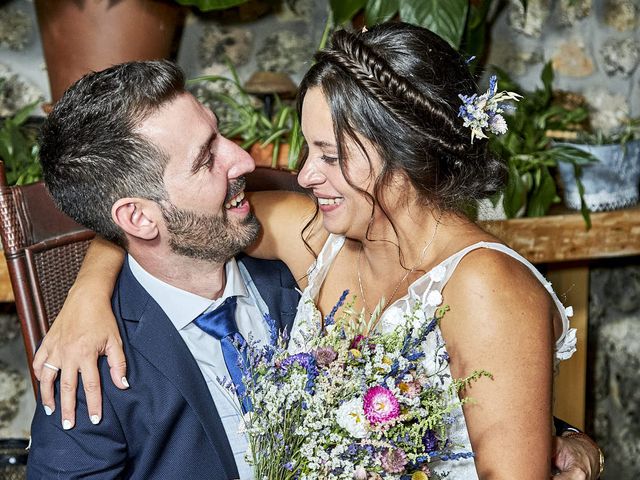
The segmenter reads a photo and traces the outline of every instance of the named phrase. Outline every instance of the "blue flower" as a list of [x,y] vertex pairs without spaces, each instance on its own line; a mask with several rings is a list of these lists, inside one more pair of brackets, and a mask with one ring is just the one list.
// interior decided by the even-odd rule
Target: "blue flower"
[[324,322],[324,327],[332,325],[336,322],[335,321],[334,317],[338,310],[343,304],[349,292],[348,288],[347,290],[344,290],[338,301],[329,314],[325,317]]

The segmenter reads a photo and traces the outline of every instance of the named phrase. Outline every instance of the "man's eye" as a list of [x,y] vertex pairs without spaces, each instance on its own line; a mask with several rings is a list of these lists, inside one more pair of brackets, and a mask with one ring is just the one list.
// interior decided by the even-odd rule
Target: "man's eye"
[[209,170],[212,168],[214,161],[214,157],[212,153],[209,153],[206,159],[202,165],[202,168],[205,168]]
[[330,165],[334,165],[335,164],[338,162],[338,158],[325,155],[322,155],[321,158],[323,161]]

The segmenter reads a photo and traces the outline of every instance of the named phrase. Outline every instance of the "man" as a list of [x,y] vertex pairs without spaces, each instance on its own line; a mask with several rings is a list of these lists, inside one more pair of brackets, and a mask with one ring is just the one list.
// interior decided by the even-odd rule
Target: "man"
[[[237,262],[233,257],[255,240],[260,227],[244,197],[244,174],[254,170],[254,162],[246,152],[219,134],[215,116],[184,89],[183,72],[169,61],[125,63],[85,77],[72,86],[54,108],[42,129],[41,156],[45,181],[55,201],[65,213],[107,239],[124,247],[128,253],[111,301],[127,358],[127,375],[134,387],[122,391],[108,381],[109,366],[103,357],[99,365],[104,401],[101,415],[79,416],[74,425],[51,408],[38,408],[33,420],[28,479],[76,478],[201,479],[253,478],[244,457],[248,442],[238,431],[242,401],[222,388],[217,379],[225,377],[238,384],[238,349],[229,348],[248,338],[267,340],[271,331],[263,315],[269,311],[279,328],[291,323],[298,300],[294,280],[281,262],[260,261],[246,257]],[[79,388],[79,402],[86,403],[83,390]],[[222,323],[228,331],[218,335]]]

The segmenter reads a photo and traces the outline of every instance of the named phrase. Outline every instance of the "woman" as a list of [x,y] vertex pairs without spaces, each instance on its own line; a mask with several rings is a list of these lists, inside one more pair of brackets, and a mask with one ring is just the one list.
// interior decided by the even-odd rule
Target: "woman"
[[[501,189],[506,172],[505,164],[488,153],[486,140],[458,117],[459,95],[471,95],[476,88],[464,60],[443,40],[425,29],[405,24],[385,24],[359,34],[336,32],[331,49],[321,52],[300,86],[299,107],[308,153],[298,181],[312,192],[318,210],[310,221],[310,203],[297,194],[265,193],[252,197],[257,215],[267,228],[251,255],[284,260],[304,288],[293,332],[293,341],[301,341],[318,328],[318,318],[329,311],[345,288],[356,294],[355,307],[370,313],[382,297],[382,328],[391,328],[418,300],[429,315],[441,303],[451,307],[440,327],[451,358],[450,369],[453,377],[463,377],[480,368],[491,372],[495,380],[475,382],[469,393],[475,400],[456,415],[456,439],[474,451],[477,457],[446,466],[458,478],[548,478],[551,459],[551,430],[552,376],[554,360],[570,355],[576,341],[569,333],[567,315],[554,293],[530,264],[463,216],[464,207]],[[106,270],[115,278],[122,255],[115,253],[86,268],[70,297],[77,304],[86,292],[91,292],[91,313],[95,312],[95,289],[90,285],[104,283]],[[56,335],[69,327],[96,338],[94,348],[101,352],[117,332],[113,326],[87,325],[83,314],[84,328],[63,317],[54,324]],[[55,337],[47,338],[38,361],[43,363]],[[99,397],[99,385],[84,376],[90,387]],[[104,311],[111,311],[105,294]],[[119,351],[113,358],[125,358]]]

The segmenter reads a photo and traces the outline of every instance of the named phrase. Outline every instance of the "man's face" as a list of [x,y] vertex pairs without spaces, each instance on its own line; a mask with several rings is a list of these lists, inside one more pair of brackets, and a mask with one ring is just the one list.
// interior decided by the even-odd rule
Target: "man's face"
[[258,222],[251,212],[249,203],[244,198],[244,174],[256,168],[253,159],[241,148],[233,142],[221,136],[218,130],[216,117],[190,94],[184,93],[146,119],[137,130],[165,152],[170,157],[164,173],[164,182],[170,200],[161,205],[170,246],[174,252],[188,257],[222,263],[238,253],[256,239],[260,227]]

